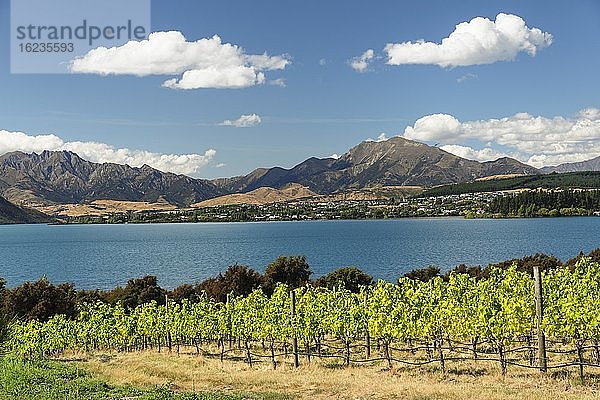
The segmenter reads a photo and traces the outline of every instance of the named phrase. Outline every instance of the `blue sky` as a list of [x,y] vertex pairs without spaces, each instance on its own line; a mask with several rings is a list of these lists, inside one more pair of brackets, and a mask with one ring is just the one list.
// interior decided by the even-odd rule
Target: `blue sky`
[[[412,139],[443,144],[464,156],[468,147],[481,159],[498,155],[509,155],[542,165],[600,154],[600,130],[596,130],[600,105],[600,3],[592,0],[572,2],[516,1],[380,1],[373,4],[355,1],[252,2],[152,1],[152,31],[180,31],[189,42],[218,35],[225,42],[241,46],[247,54],[285,55],[291,62],[283,69],[265,72],[266,83],[238,89],[212,89],[174,90],[161,86],[171,76],[157,75],[148,76],[80,74],[10,74],[9,56],[9,0],[1,0],[0,60],[0,130],[31,135],[54,134],[66,142],[80,141],[104,143],[111,146],[167,154],[203,154],[213,148],[209,161],[192,175],[205,178],[243,174],[263,165],[290,167],[313,155],[321,157],[342,153],[363,140],[384,134],[409,136],[405,128],[413,127]],[[499,61],[487,64],[450,67],[423,64],[387,65],[384,45],[420,40],[438,43],[455,29],[455,25],[481,16],[493,21],[499,12],[520,16],[528,27],[552,34],[552,43],[531,55],[520,51],[513,61]],[[514,126],[520,136],[531,134],[515,120],[538,125],[537,138],[528,148],[507,140],[504,128]],[[356,72],[348,62],[369,49],[376,54],[365,72]],[[569,134],[578,135],[579,146],[546,154],[547,140],[569,142]],[[221,126],[220,122],[254,114],[260,117],[260,123],[250,127]],[[436,114],[445,114],[431,119],[436,125],[427,132],[416,127],[415,120]],[[584,137],[572,127],[582,120],[587,126]],[[452,126],[441,132],[438,124],[449,119]],[[268,83],[282,78],[285,88]],[[489,120],[507,118],[500,127]],[[547,126],[552,135],[543,139]],[[585,108],[589,117],[580,117]],[[490,131],[481,136],[480,129]]]

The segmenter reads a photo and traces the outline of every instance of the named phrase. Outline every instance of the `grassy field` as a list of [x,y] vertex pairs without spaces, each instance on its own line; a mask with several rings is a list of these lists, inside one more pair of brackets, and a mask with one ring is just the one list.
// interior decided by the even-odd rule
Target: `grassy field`
[[145,352],[55,361],[25,362],[12,358],[0,358],[0,399],[51,400],[57,399],[188,400],[200,399],[213,400],[232,400],[259,399],[272,400],[295,399],[450,399],[497,400],[526,399],[537,400],[560,399],[600,399],[600,376],[589,374],[585,383],[578,382],[575,371],[561,371],[542,376],[536,371],[512,369],[504,380],[495,366],[485,363],[457,363],[444,374],[435,367],[421,368],[397,368],[390,370],[381,366],[362,366],[345,368],[338,364],[317,362],[294,369],[288,364],[281,364],[275,372],[267,362],[251,367],[239,361],[221,361],[187,354],[181,355]]
[[114,384],[81,368],[81,362],[50,361],[23,362],[14,358],[0,357],[0,400],[89,400],[93,399],[102,400],[207,400],[286,399],[288,396],[278,395],[243,393],[229,390],[227,394],[213,389],[202,391],[175,391],[163,384],[156,385],[148,383],[135,387],[130,384]]
[[561,371],[542,376],[538,372],[513,368],[504,380],[495,365],[487,363],[457,363],[444,374],[435,367],[425,368],[401,368],[390,370],[381,366],[364,366],[345,368],[337,364],[312,363],[295,370],[289,365],[281,365],[275,372],[267,362],[250,367],[241,362],[226,361],[222,364],[217,360],[190,355],[148,353],[120,354],[105,360],[92,358],[80,363],[81,367],[118,385],[134,385],[138,387],[164,386],[178,392],[211,391],[230,393],[253,393],[263,399],[265,393],[274,393],[300,399],[477,399],[485,400],[516,399],[546,400],[551,399],[600,399],[600,377],[589,374],[589,379],[583,384],[577,380],[575,371]]

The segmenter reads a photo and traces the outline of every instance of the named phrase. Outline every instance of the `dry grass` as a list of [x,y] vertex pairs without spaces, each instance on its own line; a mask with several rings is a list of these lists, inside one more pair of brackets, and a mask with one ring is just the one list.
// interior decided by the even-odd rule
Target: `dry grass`
[[411,196],[422,192],[423,188],[419,186],[380,186],[378,187],[371,187],[358,190],[350,190],[340,193],[318,196],[311,200],[314,202],[321,202],[354,201],[385,200],[393,198],[402,198]]
[[40,206],[31,206],[34,208],[49,215],[74,217],[91,216],[105,216],[117,213],[148,211],[170,211],[177,210],[176,206],[166,203],[156,203],[128,201],[104,200],[98,200],[83,204],[64,204]]
[[252,205],[261,205],[285,202],[302,199],[310,198],[317,195],[306,187],[295,183],[287,186],[281,189],[277,189],[269,187],[261,187],[247,193],[236,193],[222,196],[206,200],[191,205],[196,208],[229,205],[249,204]]
[[524,176],[526,176],[526,174],[513,173],[514,174],[502,174],[487,176],[475,179],[475,181],[483,181],[496,180],[512,178]]
[[597,383],[578,384],[566,374],[558,373],[543,377],[535,371],[512,368],[504,381],[494,364],[454,363],[445,375],[435,367],[423,368],[401,368],[388,370],[382,366],[360,366],[343,368],[336,364],[320,364],[304,365],[295,371],[289,364],[281,365],[274,371],[267,361],[251,368],[242,362],[226,361],[222,364],[218,360],[192,355],[145,353],[118,354],[107,361],[94,357],[83,363],[83,367],[106,378],[114,384],[129,384],[141,386],[168,385],[175,390],[188,391],[213,391],[287,394],[295,398],[308,399],[469,399],[477,400],[514,399],[546,400],[551,399],[600,399],[600,391]]
[[237,193],[206,200],[192,205],[191,207],[207,207],[242,204],[261,205],[277,203],[283,203],[299,201],[314,203],[328,202],[381,200],[393,198],[400,198],[416,194],[422,192],[422,188],[418,186],[385,186],[346,191],[342,193],[327,195],[320,195],[297,183],[293,183],[281,189],[276,189],[268,187],[261,187],[250,192],[246,193]]

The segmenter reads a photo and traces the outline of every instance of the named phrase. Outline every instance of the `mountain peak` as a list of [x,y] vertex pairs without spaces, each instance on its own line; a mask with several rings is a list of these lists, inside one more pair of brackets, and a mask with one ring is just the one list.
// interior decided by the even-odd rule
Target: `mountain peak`
[[354,147],[358,147],[365,144],[379,146],[399,145],[404,146],[428,146],[421,142],[416,141],[405,138],[401,136],[396,135],[389,138],[375,140],[369,139],[363,141]]
[[[60,158],[61,157],[67,159],[81,159],[77,153],[67,150],[43,150],[40,154],[32,153],[37,155],[41,158],[46,159],[52,157],[56,157]],[[24,154],[28,154],[26,153],[21,153]]]

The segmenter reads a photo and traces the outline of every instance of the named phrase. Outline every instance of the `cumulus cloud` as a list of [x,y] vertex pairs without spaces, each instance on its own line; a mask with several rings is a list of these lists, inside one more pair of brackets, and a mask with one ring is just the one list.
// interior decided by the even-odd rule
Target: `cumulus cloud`
[[452,33],[447,37],[442,39],[440,43],[428,42],[421,40],[414,42],[390,43],[385,46],[384,51],[387,55],[387,64],[393,65],[412,64],[431,64],[443,67],[451,67],[493,63],[499,61],[506,61],[513,60],[519,53],[524,52],[531,56],[535,56],[538,51],[550,45],[553,39],[552,35],[537,28],[529,28],[521,17],[515,15],[501,13],[496,16],[495,21],[481,17],[477,17],[468,22],[463,22],[457,25]]
[[226,120],[218,124],[224,126],[232,126],[238,128],[243,128],[252,127],[260,124],[262,121],[260,116],[256,114],[251,114],[247,115],[241,115],[238,119],[234,120]]
[[167,88],[176,89],[189,89],[212,88],[222,89],[225,88],[236,89],[248,87],[264,83],[265,77],[262,72],[257,72],[253,67],[239,66],[234,66],[227,68],[208,67],[203,69],[197,69],[185,71],[180,79],[174,78],[165,81],[162,86]]
[[[537,167],[575,161],[581,161],[600,156],[600,110],[596,108],[585,108],[572,117],[557,116],[552,118],[531,115],[527,113],[518,113],[508,117],[493,119],[461,122],[456,117],[446,114],[432,114],[418,119],[413,126],[406,127],[403,136],[408,139],[426,141],[433,141],[445,144],[442,148],[457,155],[480,160],[494,159],[498,156],[509,155]],[[465,145],[473,142],[482,143],[483,150],[477,150]],[[494,146],[503,150],[494,150]]]
[[480,161],[490,161],[497,160],[498,158],[515,156],[514,155],[510,155],[500,151],[487,147],[477,150],[472,148],[468,146],[456,145],[445,145],[440,147],[441,149],[458,156],[463,158]]
[[350,60],[349,62],[351,67],[355,70],[359,72],[364,72],[369,68],[369,63],[373,60],[374,56],[374,49],[368,49],[361,55]]
[[112,48],[100,47],[91,50],[83,56],[70,61],[69,70],[75,73],[87,73],[103,75],[133,75],[137,76],[160,75],[177,75],[163,83],[164,87],[175,89],[229,88],[243,88],[265,83],[265,71],[284,70],[290,62],[289,56],[284,55],[270,56],[266,53],[257,55],[245,53],[243,49],[236,45],[222,42],[221,38],[216,35],[211,38],[203,38],[196,41],[189,41],[178,31],[152,32],[146,40],[138,41],[130,41],[121,46]]
[[129,165],[133,167],[140,167],[145,164],[162,171],[188,175],[195,175],[214,158],[217,151],[210,149],[201,154],[169,154],[155,153],[143,150],[123,148],[116,148],[108,144],[96,142],[84,142],[80,141],[66,142],[58,136],[52,134],[44,135],[31,135],[21,132],[12,132],[0,129],[0,154],[15,151],[20,151],[29,153],[34,152],[39,153],[45,150],[56,151],[65,150],[75,152],[84,159],[93,162],[102,163],[106,162]]
[[416,120],[414,126],[409,126],[405,129],[404,136],[406,138],[415,140],[436,141],[447,139],[454,139],[459,133],[461,123],[453,116],[446,114],[433,114],[422,117]]

